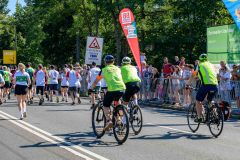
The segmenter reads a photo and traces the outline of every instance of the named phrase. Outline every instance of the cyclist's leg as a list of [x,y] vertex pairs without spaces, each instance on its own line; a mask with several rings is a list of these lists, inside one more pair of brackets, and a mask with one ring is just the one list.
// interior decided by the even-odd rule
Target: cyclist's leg
[[205,86],[201,86],[198,91],[196,97],[196,107],[198,118],[199,119],[201,119],[203,116],[203,109],[204,111],[202,103],[207,95],[208,91],[208,87]]

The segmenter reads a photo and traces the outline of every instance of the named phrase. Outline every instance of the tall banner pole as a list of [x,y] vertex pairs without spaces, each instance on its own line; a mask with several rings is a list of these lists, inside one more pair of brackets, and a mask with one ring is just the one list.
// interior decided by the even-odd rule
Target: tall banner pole
[[137,33],[136,24],[134,16],[132,12],[129,8],[125,8],[123,9],[122,9],[119,15],[119,21],[122,27],[123,31],[125,35],[135,60],[140,72],[142,73],[142,70],[140,56],[140,51],[138,38]]
[[232,17],[239,29],[240,29],[240,0],[222,0],[230,14],[231,14]]

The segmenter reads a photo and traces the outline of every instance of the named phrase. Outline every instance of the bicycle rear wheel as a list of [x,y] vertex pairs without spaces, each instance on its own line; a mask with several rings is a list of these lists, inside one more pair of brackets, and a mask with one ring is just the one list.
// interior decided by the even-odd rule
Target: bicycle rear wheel
[[222,132],[224,124],[224,118],[223,114],[221,110],[216,103],[211,109],[208,115],[208,126],[211,133],[216,139]]
[[112,118],[113,124],[113,130],[114,136],[118,144],[122,144],[127,140],[129,133],[129,122],[128,115],[126,111],[125,106],[121,105],[119,105],[114,108],[113,115],[113,120]]
[[143,124],[143,120],[141,108],[137,105],[136,105],[132,107],[130,113],[130,118],[129,118],[132,129],[135,135],[137,135],[141,132]]
[[101,102],[99,103],[98,104],[94,106],[92,113],[92,125],[93,131],[97,138],[101,138],[105,133],[104,129],[106,125],[106,119],[103,108],[103,107]]
[[195,104],[191,104],[188,109],[187,112],[187,119],[188,125],[190,130],[194,133],[199,129],[200,123],[196,123],[195,120],[197,117],[197,113]]

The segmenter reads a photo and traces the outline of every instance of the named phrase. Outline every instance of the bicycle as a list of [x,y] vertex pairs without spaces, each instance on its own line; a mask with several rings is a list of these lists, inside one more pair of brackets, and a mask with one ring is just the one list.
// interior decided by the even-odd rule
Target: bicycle
[[[195,121],[197,117],[196,104],[194,103],[192,103],[189,107],[187,111],[187,119],[188,125],[191,131],[194,133],[199,129],[201,123],[207,125],[209,129],[211,134],[216,138],[222,133],[224,124],[224,117],[221,108],[217,105],[219,104],[215,102],[210,99],[208,99],[208,102],[203,104],[204,108],[204,113],[203,115],[204,121],[200,123],[196,123]],[[208,95],[208,97],[214,97],[210,95],[215,93],[209,92]],[[198,90],[195,88],[191,88],[189,89]],[[216,133],[215,131],[216,129]]]
[[131,127],[135,135],[137,135],[141,132],[143,124],[143,118],[141,109],[139,105],[135,105],[133,101],[134,100],[130,100],[130,102],[128,104],[129,112],[128,110],[129,116],[129,121],[131,125]]
[[[129,133],[129,121],[128,114],[126,110],[126,106],[125,106],[121,104],[119,105],[112,105],[111,108],[112,118],[113,128],[112,128],[114,136],[118,144],[122,144],[127,140]],[[97,105],[94,106],[92,113],[92,126],[94,133],[95,134],[97,138],[99,138],[103,137],[106,131],[104,129],[106,126],[106,117],[104,113],[103,105],[103,101],[100,99]]]

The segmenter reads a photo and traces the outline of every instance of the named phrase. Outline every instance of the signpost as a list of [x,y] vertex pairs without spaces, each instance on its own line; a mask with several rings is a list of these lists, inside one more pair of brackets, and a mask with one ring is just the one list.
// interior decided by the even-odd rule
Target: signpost
[[86,50],[85,59],[85,64],[92,64],[90,63],[94,62],[98,65],[101,65],[102,59],[103,40],[103,38],[93,37],[88,37],[87,40]]
[[3,64],[16,64],[16,50],[3,50]]

